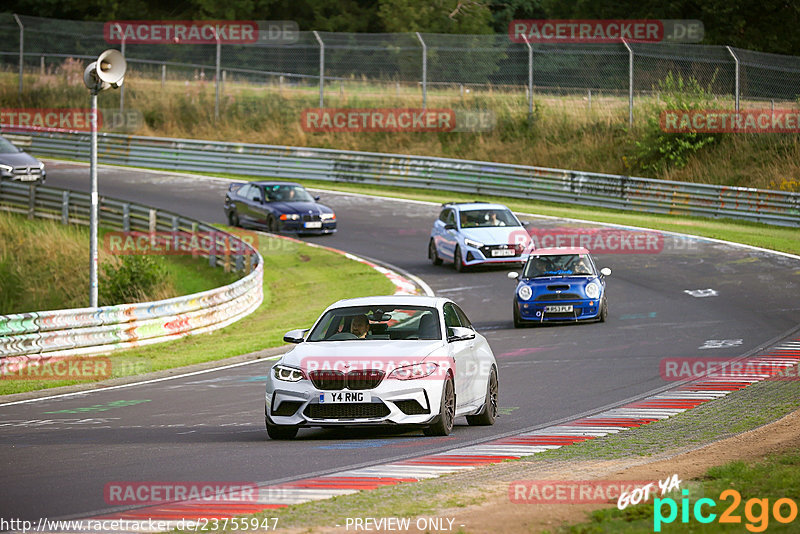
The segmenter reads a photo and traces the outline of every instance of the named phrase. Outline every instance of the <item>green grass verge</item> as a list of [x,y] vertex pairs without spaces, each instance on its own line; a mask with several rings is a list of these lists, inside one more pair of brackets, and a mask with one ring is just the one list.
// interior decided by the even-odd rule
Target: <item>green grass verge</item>
[[[386,277],[366,265],[348,259],[341,254],[282,239],[259,236],[259,249],[264,259],[264,302],[256,311],[232,325],[206,335],[190,336],[169,342],[112,353],[109,357],[114,378],[222,359],[282,345],[283,334],[290,329],[310,326],[323,309],[335,301],[344,298],[393,293],[394,287]],[[80,383],[74,381],[1,380],[0,395],[15,393]]]
[[[688,519],[683,523],[681,498],[674,497],[677,515],[670,524],[659,520],[659,531],[666,533],[684,532],[701,533],[734,532],[798,532],[798,518],[787,524],[776,521],[772,511],[777,499],[790,498],[796,513],[800,491],[800,453],[794,452],[767,456],[763,461],[751,464],[737,461],[709,469],[702,480],[702,495],[688,495]],[[632,533],[653,533],[655,528],[654,517],[655,508],[654,503],[631,506],[621,511],[616,508],[606,508],[593,512],[590,521],[561,528],[557,532],[577,534]],[[698,498],[712,499],[717,505],[712,509],[707,502],[702,508],[703,515],[716,514],[714,520],[708,523],[700,523],[693,513]],[[720,523],[720,515],[730,508],[731,517],[738,517],[741,523]],[[742,498],[734,509],[734,496],[720,496],[726,490],[736,490]],[[659,505],[659,518],[668,518],[670,514],[669,504]],[[784,503],[780,512],[785,517],[790,516],[791,511],[788,505]],[[768,503],[749,503],[751,499],[764,500],[768,499]]]

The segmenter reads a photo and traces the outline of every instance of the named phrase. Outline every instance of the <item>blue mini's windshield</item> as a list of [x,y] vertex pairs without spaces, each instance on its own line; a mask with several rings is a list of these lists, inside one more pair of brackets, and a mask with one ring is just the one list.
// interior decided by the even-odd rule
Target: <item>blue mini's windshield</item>
[[594,271],[588,255],[570,254],[554,255],[531,256],[528,261],[523,272],[523,278],[531,278],[553,276],[592,275]]

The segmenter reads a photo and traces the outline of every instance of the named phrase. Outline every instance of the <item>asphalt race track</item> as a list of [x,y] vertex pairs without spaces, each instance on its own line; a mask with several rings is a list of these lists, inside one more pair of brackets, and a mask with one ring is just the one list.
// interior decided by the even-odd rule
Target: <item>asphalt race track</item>
[[[716,243],[665,236],[659,253],[596,255],[599,265],[614,270],[608,282],[610,312],[608,323],[514,329],[510,318],[514,283],[506,279],[506,269],[456,273],[451,265],[433,266],[425,258],[430,228],[439,211],[437,206],[321,191],[322,201],[336,210],[340,228],[337,235],[306,239],[392,264],[422,278],[439,294],[458,302],[489,341],[499,363],[501,416],[494,427],[468,427],[462,418],[449,438],[424,438],[420,432],[404,433],[375,430],[301,430],[296,441],[269,441],[263,426],[263,381],[270,364],[259,362],[177,379],[75,396],[0,407],[1,446],[0,503],[3,516],[23,519],[81,517],[113,511],[104,501],[104,486],[111,481],[236,481],[273,482],[436,451],[527,429],[632,399],[667,385],[659,376],[659,362],[666,357],[736,357],[783,337],[800,324],[800,260]],[[175,175],[100,167],[100,194],[135,201],[214,223],[225,222],[222,204],[227,182]],[[49,164],[47,186],[89,191],[89,174],[87,166],[55,162]],[[563,226],[565,222],[528,218],[534,226]],[[713,289],[715,296],[694,296],[686,291]]]

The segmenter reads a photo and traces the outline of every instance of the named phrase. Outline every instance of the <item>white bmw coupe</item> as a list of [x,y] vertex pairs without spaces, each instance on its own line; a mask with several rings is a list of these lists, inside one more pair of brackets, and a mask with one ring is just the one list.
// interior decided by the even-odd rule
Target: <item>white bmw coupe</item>
[[382,296],[342,300],[327,308],[311,329],[292,330],[284,335],[284,341],[298,345],[282,356],[272,368],[266,385],[265,418],[268,435],[274,439],[293,439],[301,427],[361,426],[366,425],[406,425],[420,427],[426,435],[449,435],[456,416],[466,416],[469,425],[492,425],[497,415],[498,377],[496,360],[486,339],[474,329],[464,312],[450,299],[418,296]]

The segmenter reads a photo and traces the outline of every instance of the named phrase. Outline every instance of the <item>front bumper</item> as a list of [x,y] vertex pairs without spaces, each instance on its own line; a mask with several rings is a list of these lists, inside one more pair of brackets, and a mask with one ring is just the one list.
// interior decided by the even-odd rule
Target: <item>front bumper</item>
[[[482,264],[489,265],[517,265],[524,264],[528,258],[528,254],[524,252],[514,251],[514,255],[510,256],[491,256],[492,250],[504,248],[502,246],[494,245],[489,245],[479,248],[464,245],[463,264],[467,266],[482,265]],[[505,250],[513,250],[507,248]]]
[[[435,421],[439,415],[444,381],[436,378],[411,380],[384,379],[377,387],[369,390],[357,390],[371,393],[371,403],[321,403],[321,395],[332,390],[318,390],[309,379],[293,382],[280,381],[271,376],[267,382],[265,398],[265,415],[275,425],[320,427],[337,426],[404,425],[426,425]],[[351,390],[344,389],[339,391],[347,392]]]
[[[595,320],[599,318],[601,310],[601,298],[594,299],[547,301],[515,301],[519,311],[519,315],[522,320],[534,322],[574,322]],[[574,308],[572,312],[549,312],[545,311],[547,306],[563,306],[570,305]]]
[[303,221],[279,221],[279,231],[282,233],[288,233],[318,235],[331,234],[337,231],[337,221],[322,222],[321,228],[306,228]]

